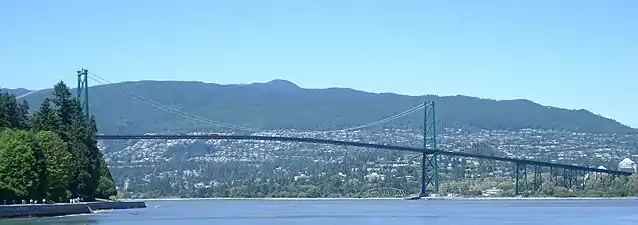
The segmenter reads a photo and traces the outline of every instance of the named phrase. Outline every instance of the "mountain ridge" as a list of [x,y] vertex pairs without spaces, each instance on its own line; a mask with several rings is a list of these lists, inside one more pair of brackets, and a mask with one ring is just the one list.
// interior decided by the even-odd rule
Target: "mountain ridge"
[[0,92],[8,93],[14,95],[19,96],[27,93],[31,91],[31,90],[23,88],[17,88],[13,89],[9,88],[0,88]]
[[[131,81],[95,86],[90,89],[91,112],[96,115],[101,130],[111,132],[171,132],[215,128],[201,123],[195,123],[155,109],[144,103],[134,99],[132,95],[142,96],[165,105],[174,107],[193,115],[240,126],[274,129],[291,128],[312,130],[337,129],[368,123],[396,114],[425,101],[437,101],[437,116],[444,127],[480,129],[521,129],[525,128],[556,129],[584,132],[636,132],[636,130],[611,119],[597,115],[583,109],[567,109],[551,106],[545,106],[526,99],[496,100],[460,95],[445,96],[429,95],[414,96],[391,93],[377,93],[339,87],[323,88],[303,88],[287,80],[276,79],[268,82],[244,84],[219,84],[194,81]],[[417,113],[386,127],[417,128],[422,114]],[[50,90],[43,90],[23,98],[35,108],[50,94]]]

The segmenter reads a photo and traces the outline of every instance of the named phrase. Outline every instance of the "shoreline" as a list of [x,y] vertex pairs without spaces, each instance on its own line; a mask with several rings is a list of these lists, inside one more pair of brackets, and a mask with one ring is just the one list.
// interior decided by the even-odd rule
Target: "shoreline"
[[[138,199],[126,199],[126,201],[146,201],[150,202],[157,201],[190,201],[213,200],[225,200],[223,201],[232,200],[237,201],[241,200],[243,201],[247,200],[258,201],[341,201],[346,200],[350,201],[355,200],[361,201],[370,200],[406,200],[406,198],[393,198],[387,197],[389,198],[160,198]],[[527,201],[534,200],[638,200],[638,197],[425,197],[420,199],[414,199],[417,200],[475,200],[479,201],[492,200],[523,200]]]

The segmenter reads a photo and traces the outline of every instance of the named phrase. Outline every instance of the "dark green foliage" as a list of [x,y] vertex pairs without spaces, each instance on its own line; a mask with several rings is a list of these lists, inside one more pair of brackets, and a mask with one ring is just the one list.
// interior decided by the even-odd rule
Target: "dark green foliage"
[[0,183],[0,196],[2,196],[2,199],[0,200],[6,200],[8,201],[20,199],[22,196],[26,196],[27,195],[23,192],[17,189],[5,184],[1,182]]
[[[108,188],[103,185],[108,185],[113,184],[112,188],[115,188],[112,178],[105,177],[101,171],[107,167],[102,167],[103,159],[103,155],[97,147],[97,142],[95,136],[97,133],[97,125],[95,120],[92,116],[86,125],[86,130],[84,140],[85,145],[88,146],[87,156],[89,163],[90,167],[88,168],[91,175],[90,177],[88,189],[90,192],[85,193],[92,196],[96,194],[100,194],[103,195]],[[103,179],[109,179],[110,183],[108,182],[103,182]],[[107,198],[111,196],[101,196],[104,198]],[[101,188],[101,192],[96,190]],[[102,187],[97,186],[102,185]]]
[[87,130],[86,123],[83,116],[79,102],[75,101],[72,101],[71,106],[71,119],[72,123],[65,125],[70,130],[67,130],[69,137],[73,137],[69,141],[72,145],[75,164],[74,165],[74,173],[72,177],[72,183],[74,184],[72,190],[73,195],[85,198],[91,198],[98,181],[92,182],[93,168],[96,165],[91,161],[90,150],[91,146],[87,146]]
[[68,88],[63,82],[61,82],[55,85],[53,95],[52,101],[55,107],[54,111],[56,115],[58,122],[58,127],[54,131],[58,133],[65,141],[71,140],[73,136],[69,136],[72,134],[75,134],[79,131],[71,129],[71,125],[75,122],[76,123],[82,123],[79,121],[73,121],[72,117],[74,114],[73,110],[76,110],[71,99],[71,95]]
[[62,201],[70,197],[70,192],[68,191],[69,185],[69,175],[72,171],[73,161],[73,157],[69,150],[67,143],[62,140],[58,135],[50,131],[41,131],[36,134],[36,140],[38,147],[44,151],[46,162],[48,178],[48,198],[57,201]]
[[29,108],[26,102],[18,103],[14,95],[4,93],[0,93],[0,128],[9,128],[26,129],[29,127],[28,112]]
[[630,196],[638,196],[638,174],[635,174],[630,177],[624,187],[624,191]]
[[103,156],[100,160],[100,170],[99,168],[100,173],[100,177],[104,177],[112,181],[114,181],[113,177],[109,169],[108,169],[106,161],[105,162],[104,158]]
[[95,135],[97,131],[97,126],[94,119],[87,120],[78,101],[72,97],[68,87],[61,82],[55,85],[52,99],[47,98],[43,101],[38,111],[30,119],[28,113],[29,107],[26,101],[18,104],[15,96],[4,93],[0,94],[0,126],[4,129],[0,135],[0,183],[0,199],[31,199],[40,200],[45,198],[55,202],[65,201],[72,197],[81,197],[87,200],[92,200],[96,196],[106,198],[116,194],[114,182],[109,170],[106,166],[102,154],[96,145]]
[[59,129],[59,125],[56,114],[51,107],[51,100],[47,97],[41,105],[38,112],[36,112],[32,120],[33,129],[37,130],[52,131]]
[[[575,184],[569,188],[563,187],[561,176],[558,183],[548,174],[546,173],[541,176],[542,182],[539,189],[535,190],[533,184],[532,178],[529,178],[528,188],[525,188],[523,180],[519,183],[521,190],[523,196],[554,197],[615,197],[638,196],[638,173],[628,177],[617,177],[609,175],[591,173],[586,180],[584,187],[580,187]],[[500,196],[514,196],[515,184],[513,179],[505,178],[487,178],[483,179],[467,179],[445,182],[442,185],[440,190],[442,194],[453,193],[464,195],[475,195],[479,192],[485,190],[495,187],[503,190]]]
[[114,184],[113,180],[106,177],[100,177],[100,179],[97,188],[95,192],[95,197],[97,198],[108,199],[109,197],[117,195],[117,192],[115,188],[115,184]]
[[6,185],[22,192],[21,199],[42,199],[46,192],[43,192],[43,185],[45,188],[46,181],[42,180],[44,171],[42,171],[42,155],[34,145],[34,138],[31,132],[18,130],[16,131],[7,129],[0,133],[0,180]]
[[[299,197],[306,198],[329,197],[366,197],[366,191],[374,188],[389,187],[403,189],[408,195],[418,193],[419,185],[417,181],[406,182],[404,178],[388,177],[384,180],[354,179],[340,176],[331,171],[332,175],[295,180],[290,177],[275,177],[268,179],[258,179],[238,180],[205,187],[195,188],[179,180],[172,182],[165,178],[152,177],[148,182],[131,188],[135,194],[128,197],[141,198],[182,197],[186,198],[217,197],[245,198],[282,197],[292,198]],[[562,187],[562,184],[556,184],[545,179],[540,190],[532,190],[531,183],[528,190],[521,189],[521,195],[527,197],[615,197],[638,196],[638,192],[634,191],[638,188],[638,174],[628,178],[615,178],[607,177],[605,181],[588,180],[587,184],[599,182],[615,183],[610,186],[594,187],[588,186],[583,189]],[[477,179],[447,180],[442,182],[440,191],[442,195],[457,194],[461,196],[482,196],[483,191],[490,189],[494,187],[502,190],[499,196],[514,197],[515,187],[514,180],[509,178],[482,178]],[[352,177],[363,178],[357,174],[351,174]],[[405,196],[382,196],[386,197],[407,197]]]
[[30,123],[29,112],[29,108],[30,108],[27,102],[25,101],[23,101],[19,104],[18,109],[19,129],[29,129],[31,124]]

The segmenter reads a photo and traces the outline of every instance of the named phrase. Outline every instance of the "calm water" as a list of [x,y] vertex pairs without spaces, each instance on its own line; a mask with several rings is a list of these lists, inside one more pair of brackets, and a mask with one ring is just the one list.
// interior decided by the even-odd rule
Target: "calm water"
[[638,224],[638,200],[521,200],[427,201],[385,200],[326,200],[304,201],[269,200],[194,200],[190,201],[148,201],[148,209],[121,210],[92,215],[71,216],[45,219],[15,220],[3,220],[0,224],[27,224],[31,225],[54,224],[166,225],[171,224],[191,225],[206,224],[240,225],[247,224],[306,225],[341,224],[354,225],[363,224],[368,225],[387,224],[391,225],[442,224],[450,225],[457,224],[487,224],[491,225],[512,224],[549,224],[565,225],[569,224],[590,225],[611,224],[615,225]]

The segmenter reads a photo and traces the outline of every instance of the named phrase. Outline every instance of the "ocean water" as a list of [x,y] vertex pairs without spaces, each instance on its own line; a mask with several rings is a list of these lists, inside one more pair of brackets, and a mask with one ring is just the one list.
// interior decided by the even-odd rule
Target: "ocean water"
[[212,224],[237,225],[252,224],[275,225],[317,225],[321,224],[368,225],[413,225],[433,224],[486,225],[520,224],[567,225],[575,224],[582,225],[611,225],[638,224],[638,200],[631,199],[623,200],[613,200],[418,200],[414,201],[400,200],[189,200],[167,201],[147,201],[148,208],[142,209],[120,210],[101,212],[97,214],[44,218],[9,220],[0,220],[0,224],[40,225],[51,224],[87,225],[93,224],[134,225],[161,225],[176,224],[189,225]]

